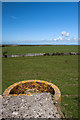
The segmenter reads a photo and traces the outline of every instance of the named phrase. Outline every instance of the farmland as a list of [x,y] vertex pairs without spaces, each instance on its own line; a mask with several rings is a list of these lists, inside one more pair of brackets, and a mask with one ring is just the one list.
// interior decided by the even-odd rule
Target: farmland
[[66,53],[71,52],[78,52],[78,46],[72,45],[74,46],[64,45],[54,45],[52,46],[13,46],[3,47],[2,52],[7,52],[7,55],[17,54],[21,54],[34,53],[47,53],[60,52],[68,52]]
[[[14,58],[2,58],[2,92],[10,85],[15,83],[16,82],[26,80],[30,80],[35,79],[40,80],[44,80],[48,82],[51,82],[59,87],[60,90],[62,95],[61,100],[61,105],[62,111],[65,117],[68,118],[78,118],[78,58],[77,54],[76,56],[71,55],[73,56],[39,56]],[[2,52],[8,51],[7,52],[7,54],[11,55],[12,54],[18,54],[37,53],[45,53],[50,52],[48,53],[59,52],[78,52],[78,46],[13,46],[11,47],[4,47],[2,48]]]

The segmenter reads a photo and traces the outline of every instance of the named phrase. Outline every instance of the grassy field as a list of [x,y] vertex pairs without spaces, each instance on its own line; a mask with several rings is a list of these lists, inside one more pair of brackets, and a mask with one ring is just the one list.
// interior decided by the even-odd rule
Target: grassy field
[[7,55],[16,54],[21,54],[34,53],[47,53],[60,52],[78,52],[78,46],[72,45],[74,46],[66,45],[55,45],[51,46],[14,46],[4,47],[2,48],[2,52],[6,52],[7,50]]
[[[62,95],[61,98],[61,108],[63,113],[66,118],[78,118],[78,57],[77,55],[75,56],[40,56],[28,57],[10,58],[2,58],[2,92],[10,85],[15,83],[16,82],[24,80],[33,80],[31,79],[44,80],[50,82],[51,82],[59,87],[60,90]],[[78,46],[15,46],[11,47],[4,47],[2,48],[2,52],[8,51],[7,52],[8,55],[13,54],[18,54],[37,53],[45,53],[50,52],[48,53],[59,52],[78,52]]]
[[2,91],[4,91],[9,85],[14,84],[14,83],[19,81],[26,80],[36,79],[43,80],[54,83],[54,84],[58,86],[61,92],[62,96],[61,98],[62,98],[61,104],[62,108],[62,112],[64,113],[65,117],[71,118],[77,118],[78,116],[78,56],[38,56],[36,57],[29,57],[11,58],[3,58],[2,61],[2,74],[3,72],[2,79]]

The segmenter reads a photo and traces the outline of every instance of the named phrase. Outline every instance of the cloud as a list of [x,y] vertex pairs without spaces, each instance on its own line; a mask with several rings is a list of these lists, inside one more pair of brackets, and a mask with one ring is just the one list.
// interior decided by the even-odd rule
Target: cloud
[[63,39],[60,35],[58,38],[51,38],[48,40],[53,41],[57,41],[65,39],[64,38]]
[[70,33],[66,33],[66,37],[69,37]]
[[62,36],[70,37],[68,36],[71,34],[64,31],[61,32]]
[[66,39],[69,40],[71,39]]
[[58,39],[54,38],[54,42],[55,41]]
[[62,40],[64,39],[60,36],[56,39],[58,40]]
[[13,19],[17,19],[17,17],[15,16],[9,16]]
[[63,31],[60,33],[64,36],[67,34],[65,33],[67,32]]
[[58,38],[51,38],[48,40],[53,41],[57,41],[65,39],[64,38],[63,39],[60,35]]

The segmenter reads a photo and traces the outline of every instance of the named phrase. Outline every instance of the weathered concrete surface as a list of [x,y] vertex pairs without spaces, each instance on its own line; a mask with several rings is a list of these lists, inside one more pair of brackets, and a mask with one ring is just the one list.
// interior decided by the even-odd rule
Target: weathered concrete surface
[[50,93],[42,93],[38,94],[34,94],[31,96],[22,95],[20,96],[7,96],[3,97],[2,102],[2,108],[1,110],[2,114],[2,118],[12,118],[10,119],[17,118],[21,118],[19,119],[24,118],[61,118],[60,114],[59,114],[55,105],[54,104]]

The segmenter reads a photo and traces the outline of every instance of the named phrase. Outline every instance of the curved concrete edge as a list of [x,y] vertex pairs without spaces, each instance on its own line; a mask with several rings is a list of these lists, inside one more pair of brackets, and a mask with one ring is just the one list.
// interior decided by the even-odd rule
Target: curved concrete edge
[[[16,86],[20,84],[28,83],[32,82],[36,83],[35,82],[43,83],[50,86],[51,87],[52,87],[55,92],[54,97],[55,102],[59,105],[60,105],[61,101],[61,93],[58,87],[55,85],[51,83],[41,80],[27,80],[23,81],[17,82],[7,88],[4,92],[2,96],[17,96],[17,94],[9,94],[12,89]],[[24,94],[19,94],[19,96],[22,95],[26,95]]]

